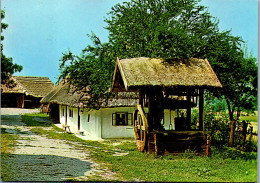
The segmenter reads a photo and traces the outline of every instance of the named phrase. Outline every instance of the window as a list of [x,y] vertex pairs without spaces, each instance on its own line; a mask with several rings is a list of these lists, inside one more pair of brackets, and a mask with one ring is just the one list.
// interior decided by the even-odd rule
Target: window
[[62,116],[65,116],[65,111],[66,110],[62,109]]
[[90,122],[90,114],[88,114],[87,118],[87,122]]
[[112,125],[115,126],[121,126],[132,125],[132,115],[131,113],[123,112],[115,112],[117,113],[113,113],[112,116]]
[[71,109],[69,109],[69,117],[72,117],[73,119],[73,110]]

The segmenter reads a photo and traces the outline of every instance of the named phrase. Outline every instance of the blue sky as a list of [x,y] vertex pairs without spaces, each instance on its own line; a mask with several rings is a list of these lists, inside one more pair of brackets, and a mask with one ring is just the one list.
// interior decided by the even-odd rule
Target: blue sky
[[[3,41],[4,49],[4,54],[8,57],[12,57],[14,62],[23,66],[22,72],[13,74],[24,76],[44,76],[48,77],[54,82],[56,82],[59,74],[59,60],[62,56],[62,52],[67,52],[69,48],[75,54],[80,54],[82,49],[92,42],[86,35],[92,31],[99,36],[103,42],[107,41],[108,32],[104,28],[106,25],[104,20],[113,5],[124,1],[116,0],[1,0],[1,8],[6,11],[4,22],[10,26],[4,32],[5,40]],[[219,26],[220,30],[232,30],[232,34],[236,36],[241,36],[247,43],[248,48],[256,58],[258,53],[258,0],[203,0],[201,4],[208,6],[211,14],[219,19]]]

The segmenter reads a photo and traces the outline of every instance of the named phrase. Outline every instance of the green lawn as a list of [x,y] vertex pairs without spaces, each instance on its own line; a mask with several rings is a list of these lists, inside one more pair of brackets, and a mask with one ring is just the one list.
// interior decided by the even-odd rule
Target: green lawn
[[256,115],[252,115],[254,116],[240,116],[240,121],[244,121],[243,120],[251,122],[257,122],[258,120],[258,116]]
[[[115,173],[120,180],[125,181],[137,181],[166,182],[182,181],[189,182],[257,182],[257,153],[253,152],[241,152],[234,149],[226,148],[221,151],[213,150],[211,157],[203,156],[196,156],[193,154],[187,153],[177,156],[162,156],[156,157],[152,154],[142,153],[137,150],[134,140],[124,139],[117,139],[105,140],[104,142],[86,141],[78,138],[72,134],[57,133],[62,131],[55,126],[54,125],[52,130],[45,130],[41,126],[37,126],[33,130],[35,133],[47,135],[48,138],[61,139],[67,140],[68,143],[78,142],[75,148],[86,148],[90,153],[91,158],[98,163],[106,167],[111,171]],[[101,178],[97,175],[90,177],[89,181],[109,181]],[[121,156],[114,156],[119,153],[126,154]]]
[[[223,152],[215,151],[211,157],[201,156],[197,156],[190,154],[184,154],[176,157],[170,156],[166,156],[154,157],[153,155],[145,153],[141,153],[137,151],[134,142],[125,142],[125,143],[115,147],[121,150],[128,150],[129,154],[125,156],[113,156],[114,153],[111,146],[104,149],[98,149],[92,152],[92,157],[96,159],[99,162],[105,162],[113,172],[119,173],[123,180],[131,181],[144,180],[142,181],[169,182],[179,181],[192,182],[217,182],[228,181],[232,182],[257,181],[257,166],[256,153],[250,153],[244,156],[238,155],[235,157],[232,155],[227,155]],[[245,160],[244,157],[251,158],[251,160]]]
[[[46,134],[48,138],[62,139],[67,140],[68,143],[79,142],[81,143],[75,147],[81,148],[85,148],[91,152],[90,155],[95,161],[102,164],[118,175],[120,181],[139,181],[172,182],[176,181],[195,182],[244,182],[249,181],[254,183],[257,179],[257,155],[255,152],[249,153],[250,152],[245,153],[233,149],[227,148],[221,151],[213,150],[213,153],[211,157],[203,156],[197,156],[188,153],[174,157],[172,156],[162,156],[156,157],[152,154],[144,153],[140,153],[137,149],[134,140],[119,139],[107,140],[103,142],[91,141],[87,141],[80,139],[72,134],[57,133],[56,129],[45,131],[42,127],[34,128],[34,132],[41,134]],[[99,176],[92,176],[89,181],[110,181],[101,179]],[[119,153],[128,154],[121,156],[114,156]]]

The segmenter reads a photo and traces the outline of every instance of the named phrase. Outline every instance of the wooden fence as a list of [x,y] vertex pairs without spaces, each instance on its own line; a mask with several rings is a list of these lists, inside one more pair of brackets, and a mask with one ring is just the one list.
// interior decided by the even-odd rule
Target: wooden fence
[[[257,141],[257,133],[253,132],[253,127],[250,122],[240,121],[236,121],[235,135],[234,140],[234,145],[237,147],[245,147],[247,142]],[[214,146],[219,147],[223,147],[224,145],[228,145],[229,141],[230,133],[230,124],[228,123],[229,124],[213,125],[209,126],[205,129],[210,133],[211,139],[211,144]]]

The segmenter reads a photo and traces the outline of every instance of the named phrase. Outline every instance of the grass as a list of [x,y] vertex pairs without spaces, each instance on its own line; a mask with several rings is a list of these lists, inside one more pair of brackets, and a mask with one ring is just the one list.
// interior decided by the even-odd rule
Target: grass
[[[27,115],[22,119],[26,119],[28,124],[36,126],[31,130],[40,135],[45,135],[49,138],[56,139],[63,139],[75,146],[75,148],[84,148],[88,151],[90,151],[90,157],[102,166],[115,173],[118,179],[122,181],[130,181],[169,182],[183,182],[181,181],[190,182],[256,182],[257,178],[257,153],[245,153],[229,148],[221,150],[213,149],[212,156],[195,156],[194,154],[188,153],[177,156],[160,156],[156,157],[152,154],[144,153],[140,153],[137,149],[134,140],[110,139],[103,142],[91,141],[86,141],[79,138],[72,134],[63,134],[61,129],[53,125],[52,129],[45,130],[42,126],[30,122],[37,114],[32,115],[34,116]],[[99,175],[94,175],[87,181],[110,181]],[[120,156],[114,156],[116,152],[127,152],[126,155]]]
[[[138,180],[160,182],[179,181],[192,182],[194,181],[211,182],[232,181],[230,182],[241,181],[257,181],[257,162],[254,155],[252,160],[245,160],[240,157],[238,159],[224,158],[221,156],[222,152],[215,153],[212,157],[189,155],[191,154],[185,154],[176,157],[170,156],[165,156],[155,157],[152,155],[145,153],[141,153],[136,150],[135,143],[125,142],[127,143],[121,145],[120,150],[129,150],[129,155],[116,157],[111,153],[107,153],[99,149],[92,153],[92,157],[96,159],[99,162],[106,162],[112,171],[120,174],[124,180],[130,181],[134,181]],[[133,147],[131,150],[128,148]]]
[[8,161],[8,159],[14,150],[15,145],[18,143],[17,140],[17,136],[10,134],[6,132],[6,129],[1,127],[1,180],[3,181],[12,180],[12,176],[13,176],[10,172],[10,167],[5,163],[2,162],[7,161]]
[[45,126],[43,127],[51,126],[52,122],[49,120],[49,116],[47,114],[43,113],[29,113],[27,114],[23,114],[22,117],[22,121],[28,126]]
[[258,120],[258,116],[256,115],[252,115],[254,116],[240,116],[240,120],[243,121],[243,120],[251,122],[257,122]]
[[[162,156],[156,157],[152,154],[140,153],[136,148],[135,142],[128,140],[116,140],[116,139],[104,141],[103,143],[94,141],[85,141],[71,134],[60,134],[60,129],[46,130],[42,128],[36,128],[33,130],[38,131],[38,134],[45,134],[48,138],[63,139],[72,142],[78,142],[81,144],[75,145],[81,148],[85,148],[91,152],[91,157],[97,162],[103,164],[103,166],[108,167],[110,171],[115,172],[119,179],[119,180],[130,181],[136,181],[167,182],[178,181],[195,182],[199,181],[206,182],[219,182],[228,181],[233,182],[240,181],[238,182],[250,181],[252,182],[257,180],[257,166],[256,153],[245,153],[231,149],[225,149],[221,151],[214,150],[212,157],[202,156],[196,156],[189,153],[181,155],[175,157],[171,156]],[[114,156],[116,152],[128,152],[129,154],[122,156]],[[95,180],[104,180],[94,175]]]

